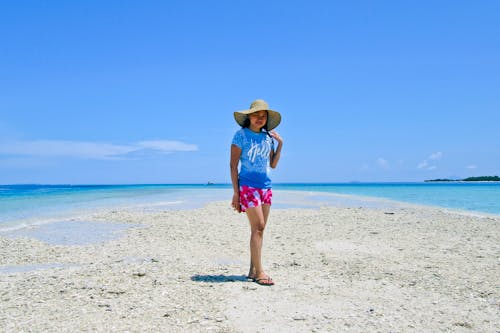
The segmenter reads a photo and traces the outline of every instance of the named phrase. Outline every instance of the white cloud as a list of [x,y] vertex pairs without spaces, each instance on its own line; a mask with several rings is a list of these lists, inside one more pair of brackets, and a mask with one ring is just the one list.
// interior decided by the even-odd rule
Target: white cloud
[[477,169],[477,166],[475,165],[470,165],[465,168],[468,169],[472,170]]
[[442,158],[443,154],[442,152],[438,152],[431,154],[429,157],[430,160],[438,160]]
[[431,170],[437,169],[438,168],[434,165],[430,165],[429,160],[434,161],[440,160],[443,156],[443,153],[441,152],[435,152],[428,156],[428,158],[419,163],[417,166],[418,169]]
[[0,155],[30,156],[35,157],[48,157],[52,156],[80,158],[83,159],[115,159],[124,158],[128,154],[148,150],[152,150],[162,153],[169,153],[181,151],[195,151],[199,148],[195,145],[176,141],[163,140],[149,141],[143,141],[127,145],[122,145],[106,143],[78,141],[48,140],[36,140],[32,141],[20,141],[0,142]]
[[427,167],[428,167],[429,164],[428,164],[427,160],[425,160],[423,161],[417,165],[418,170],[419,169],[423,169]]
[[140,147],[147,149],[153,149],[158,151],[170,153],[176,151],[194,151],[199,150],[197,146],[193,144],[188,144],[183,142],[177,141],[154,140],[156,141],[142,141],[137,144]]

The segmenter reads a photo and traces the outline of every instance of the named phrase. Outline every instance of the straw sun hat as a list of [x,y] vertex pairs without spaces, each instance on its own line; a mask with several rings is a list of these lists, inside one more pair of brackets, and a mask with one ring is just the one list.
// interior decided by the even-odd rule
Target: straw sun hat
[[267,111],[268,113],[267,126],[267,130],[271,130],[275,128],[280,124],[281,120],[281,116],[279,112],[270,109],[267,103],[263,100],[258,99],[252,102],[250,106],[250,109],[239,111],[234,112],[234,117],[237,123],[241,126],[243,126],[246,119],[249,114],[260,111]]

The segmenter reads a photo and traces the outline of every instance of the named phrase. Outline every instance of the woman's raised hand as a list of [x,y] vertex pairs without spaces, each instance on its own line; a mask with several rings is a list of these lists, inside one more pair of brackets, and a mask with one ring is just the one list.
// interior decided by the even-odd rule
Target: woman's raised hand
[[272,130],[270,133],[271,136],[278,141],[278,143],[282,144],[283,143],[283,139],[282,138],[276,131]]

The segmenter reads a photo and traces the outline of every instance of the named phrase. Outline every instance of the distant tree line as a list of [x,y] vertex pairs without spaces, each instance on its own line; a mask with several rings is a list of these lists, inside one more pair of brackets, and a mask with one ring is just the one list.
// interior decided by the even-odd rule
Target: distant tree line
[[462,179],[441,179],[425,180],[425,182],[444,182],[463,181],[500,181],[500,177],[498,176],[480,176],[478,177],[470,177]]
[[500,177],[496,176],[481,176],[479,177],[469,177],[462,180],[464,181],[500,181]]

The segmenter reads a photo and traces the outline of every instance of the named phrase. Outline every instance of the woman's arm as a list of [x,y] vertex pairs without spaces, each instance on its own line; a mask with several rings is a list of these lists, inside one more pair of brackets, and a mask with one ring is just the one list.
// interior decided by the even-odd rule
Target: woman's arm
[[270,164],[271,168],[276,168],[278,164],[283,143],[283,139],[281,137],[277,132],[271,130],[270,134],[278,143],[278,145],[276,151],[271,151],[270,160]]
[[241,209],[239,199],[239,189],[238,170],[238,166],[242,149],[232,143],[231,147],[230,168],[231,178],[233,189],[232,207],[239,212],[241,212]]

